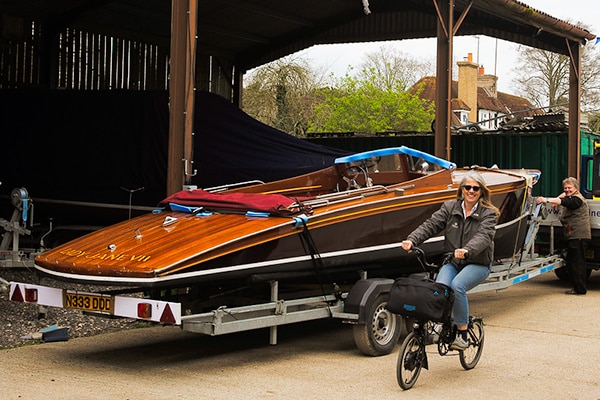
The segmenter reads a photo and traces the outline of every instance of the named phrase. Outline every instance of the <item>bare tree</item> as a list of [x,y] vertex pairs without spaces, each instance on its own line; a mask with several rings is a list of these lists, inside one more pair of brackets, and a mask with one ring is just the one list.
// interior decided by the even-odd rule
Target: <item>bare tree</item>
[[[568,102],[569,85],[570,57],[563,55],[543,50],[519,45],[519,53],[522,55],[514,70],[518,76],[516,89],[518,93],[526,97],[539,107],[550,106]],[[589,43],[581,49],[581,72],[580,76],[581,90],[581,111],[589,111],[599,110],[600,102],[600,53],[596,52],[593,43]]]
[[361,66],[360,78],[367,80],[373,77],[376,77],[374,84],[381,90],[385,91],[399,88],[404,91],[413,85],[424,76],[435,74],[435,65],[434,60],[426,61],[420,61],[394,49],[390,46],[382,45],[375,52],[367,53]]
[[568,96],[569,84],[569,60],[566,56],[535,48],[523,46],[519,46],[519,52],[521,56],[514,71],[520,76],[516,80],[518,84],[517,91],[532,102],[539,107],[550,106],[563,103]]
[[582,58],[581,85],[581,106],[583,111],[594,112],[600,112],[600,54],[593,43],[589,43],[585,46]]

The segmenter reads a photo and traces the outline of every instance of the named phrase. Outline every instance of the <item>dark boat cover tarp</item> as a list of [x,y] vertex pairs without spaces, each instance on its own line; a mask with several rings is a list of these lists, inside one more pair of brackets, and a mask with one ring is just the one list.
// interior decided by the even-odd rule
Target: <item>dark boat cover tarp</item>
[[348,154],[348,151],[329,148],[302,140],[266,125],[249,116],[222,97],[214,94],[203,92],[196,95],[195,129],[196,133],[194,149],[195,167],[198,171],[198,175],[192,179],[193,183],[203,188],[255,179],[266,181],[277,180],[307,173],[332,165],[335,158]]
[[[96,91],[8,90],[0,92],[0,134],[2,138],[3,156],[0,160],[0,194],[9,196],[13,188],[25,187],[31,197],[64,200],[120,204],[155,206],[168,195],[166,191],[169,133],[169,99],[167,91]],[[198,171],[191,183],[203,188],[255,179],[265,181],[275,180],[309,172],[331,165],[335,158],[349,152],[325,147],[302,140],[272,128],[252,118],[221,96],[202,92],[196,94],[195,113],[193,168]]]

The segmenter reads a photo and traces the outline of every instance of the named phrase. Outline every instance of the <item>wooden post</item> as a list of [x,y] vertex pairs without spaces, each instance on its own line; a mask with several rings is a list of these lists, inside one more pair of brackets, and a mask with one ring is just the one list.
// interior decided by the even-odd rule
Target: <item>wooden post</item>
[[193,130],[195,83],[194,79],[196,48],[197,0],[172,0],[172,9],[171,43],[169,89],[170,118],[169,123],[169,139],[167,177],[167,195],[180,191],[194,173],[193,166]]
[[434,141],[434,152],[437,157],[451,160],[451,132],[450,128],[451,120],[451,86],[452,82],[453,32],[454,28],[453,17],[454,0],[434,0],[438,1],[437,46],[436,111]]
[[567,39],[567,46],[569,47],[570,59],[569,90],[569,111],[568,134],[568,175],[576,178],[580,182],[581,170],[581,151],[580,128],[580,102],[581,82],[580,78],[581,68],[581,44],[577,42],[570,43]]

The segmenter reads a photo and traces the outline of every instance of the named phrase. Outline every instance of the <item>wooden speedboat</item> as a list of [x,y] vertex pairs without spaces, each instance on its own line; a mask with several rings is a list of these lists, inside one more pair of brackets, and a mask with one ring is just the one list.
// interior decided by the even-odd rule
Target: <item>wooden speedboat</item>
[[[45,252],[35,259],[35,268],[46,275],[75,282],[152,288],[195,287],[222,287],[227,282],[248,283],[275,280],[302,281],[329,281],[357,280],[361,274],[397,276],[407,271],[408,255],[401,249],[400,242],[439,207],[442,202],[455,197],[460,179],[470,169],[460,169],[450,162],[410,148],[398,147],[366,152],[336,159],[335,164],[322,170],[275,182],[179,192],[164,200],[156,211],[97,231]],[[526,211],[531,187],[536,181],[536,173],[477,168],[491,189],[493,201],[501,211],[497,241],[497,257],[507,257],[519,248],[527,218]],[[423,247],[430,253],[441,252],[441,236],[425,243]]]

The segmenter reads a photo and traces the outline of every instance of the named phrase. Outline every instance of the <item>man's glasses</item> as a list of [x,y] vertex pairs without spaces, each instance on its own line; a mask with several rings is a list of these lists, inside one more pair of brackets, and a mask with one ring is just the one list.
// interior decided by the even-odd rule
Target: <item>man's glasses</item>
[[463,187],[466,191],[470,191],[471,189],[476,192],[478,192],[480,190],[480,186],[478,186],[464,185]]

